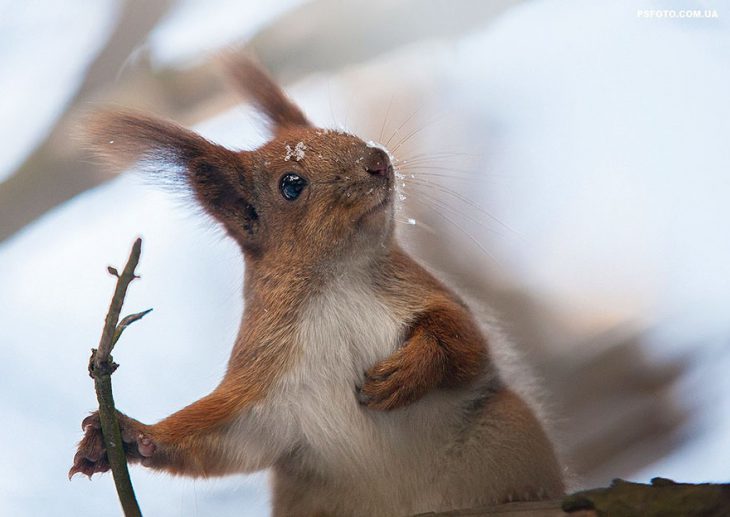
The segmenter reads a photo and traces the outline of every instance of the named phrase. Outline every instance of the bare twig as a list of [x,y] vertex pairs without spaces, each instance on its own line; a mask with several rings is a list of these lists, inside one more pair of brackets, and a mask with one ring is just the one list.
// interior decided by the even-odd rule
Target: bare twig
[[122,333],[130,324],[146,315],[151,309],[127,316],[119,323],[119,317],[129,284],[136,278],[135,269],[139,261],[141,250],[141,239],[137,238],[133,246],[127,263],[121,274],[113,267],[108,268],[109,273],[117,277],[117,283],[106,318],[98,349],[93,349],[88,370],[94,381],[99,407],[99,416],[110,467],[112,472],[116,488],[125,516],[141,516],[141,512],[135,496],[128,469],[123,444],[112,393],[111,375],[118,366],[113,360],[111,352]]

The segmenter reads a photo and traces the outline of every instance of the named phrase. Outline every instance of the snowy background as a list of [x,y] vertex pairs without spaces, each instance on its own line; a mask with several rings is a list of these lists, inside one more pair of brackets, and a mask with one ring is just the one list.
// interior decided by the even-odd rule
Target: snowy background
[[[407,185],[404,211],[418,223],[401,228],[402,238],[416,249],[449,243],[468,266],[541,301],[572,340],[552,345],[551,355],[576,355],[575,342],[623,326],[641,329],[642,349],[651,362],[681,361],[685,369],[670,389],[673,403],[689,409],[677,446],[646,464],[588,479],[601,483],[618,476],[643,481],[658,475],[685,481],[727,481],[730,476],[730,196],[730,12],[721,2],[659,1],[653,2],[503,1],[490,11],[473,2],[426,1],[416,11],[407,0],[388,2],[271,1],[184,0],[174,3],[110,81],[114,85],[138,70],[186,70],[204,63],[219,49],[250,42],[287,82],[287,89],[317,124],[346,127],[364,138],[387,142],[410,171],[436,186]],[[117,406],[142,421],[155,421],[212,390],[222,374],[241,314],[242,260],[236,248],[187,201],[150,185],[143,177],[128,172],[68,200],[0,242],[0,437],[7,447],[0,459],[0,515],[53,515],[116,514],[112,477],[66,480],[82,417],[97,404],[86,368],[90,348],[96,344],[113,286],[106,265],[122,266],[136,235],[145,238],[139,281],[131,286],[124,313],[155,307],[153,313],[127,331],[114,356],[121,365],[114,377]],[[69,106],[96,54],[103,48],[123,7],[120,0],[1,2],[0,9],[0,113],[3,159],[0,180],[11,178]],[[143,509],[149,515],[267,515],[266,473],[203,481],[173,478],[134,468],[131,474]],[[239,149],[257,145],[266,137],[245,105],[231,105],[196,118],[196,128],[210,138]],[[720,19],[643,19],[636,9],[716,8]],[[332,6],[362,14],[363,26],[331,36],[346,38],[341,46],[326,39],[340,12]]]

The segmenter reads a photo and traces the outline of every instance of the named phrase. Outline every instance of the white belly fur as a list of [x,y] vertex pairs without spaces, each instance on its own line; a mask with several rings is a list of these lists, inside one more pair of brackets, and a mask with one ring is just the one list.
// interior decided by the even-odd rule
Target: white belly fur
[[[356,387],[362,382],[364,371],[393,353],[401,343],[408,314],[395,314],[363,279],[342,276],[306,302],[300,313],[295,346],[300,350],[294,367],[283,375],[264,401],[245,417],[264,433],[260,436],[281,459],[275,462],[275,495],[292,494],[276,511],[276,515],[342,515],[355,516],[406,515],[489,504],[519,494],[524,489],[548,486],[554,495],[561,493],[561,482],[550,444],[545,440],[537,420],[534,424],[499,415],[494,395],[502,389],[493,367],[468,388],[434,390],[417,402],[398,410],[383,412],[362,407],[356,399]],[[490,351],[499,340],[490,330]]]
[[429,495],[442,462],[438,457],[436,444],[446,444],[451,414],[456,418],[457,406],[467,394],[435,392],[408,408],[385,413],[363,407],[356,400],[355,389],[362,382],[364,371],[393,353],[402,342],[403,324],[365,283],[350,279],[340,279],[309,302],[302,312],[298,345],[303,350],[297,366],[283,378],[281,387],[276,391],[296,424],[307,467],[339,487],[333,492],[347,494],[348,502],[358,509],[392,507],[395,501],[403,501],[403,511],[415,511],[417,504],[429,509],[439,505],[439,501],[431,499]]

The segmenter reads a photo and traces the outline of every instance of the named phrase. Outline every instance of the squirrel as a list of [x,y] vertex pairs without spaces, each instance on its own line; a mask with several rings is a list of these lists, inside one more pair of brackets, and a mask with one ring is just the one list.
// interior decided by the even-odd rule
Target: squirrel
[[[153,425],[145,424],[118,412],[128,462],[178,475],[205,477],[272,469],[274,516],[398,516],[514,501],[559,497],[564,493],[563,472],[540,418],[497,369],[492,348],[499,341],[497,330],[483,330],[463,300],[404,251],[394,235],[395,170],[385,149],[347,133],[313,126],[301,110],[257,63],[246,57],[230,67],[235,82],[268,121],[273,138],[254,151],[231,151],[173,123],[132,111],[97,112],[88,125],[94,149],[117,169],[136,162],[161,170],[174,168],[197,201],[240,246],[245,261],[244,314],[224,377],[213,392]],[[69,473],[89,475],[110,470],[96,411],[82,421],[83,435]]]

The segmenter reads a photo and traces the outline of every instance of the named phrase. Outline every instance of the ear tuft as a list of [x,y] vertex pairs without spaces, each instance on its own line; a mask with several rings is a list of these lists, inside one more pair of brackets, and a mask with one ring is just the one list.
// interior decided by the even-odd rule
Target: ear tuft
[[226,228],[231,235],[246,249],[254,249],[259,243],[259,218],[255,205],[256,199],[252,188],[253,178],[246,170],[250,162],[245,152],[235,152],[207,140],[196,133],[171,122],[132,111],[109,111],[95,113],[87,119],[86,136],[92,151],[108,165],[120,170],[136,163],[145,171],[153,173],[156,180],[173,187],[181,186],[193,194],[200,205]]
[[87,118],[85,126],[85,136],[91,151],[107,165],[117,170],[121,170],[137,163],[146,171],[158,174],[167,182],[177,183],[188,175],[191,163],[198,162],[226,163],[235,161],[233,152],[202,137],[196,133],[174,123],[131,110],[95,112]]
[[312,126],[299,107],[290,99],[262,66],[251,57],[236,55],[229,55],[224,58],[224,62],[229,74],[237,87],[242,91],[247,98],[251,100],[259,111],[266,116],[273,129],[277,131],[288,126]]

